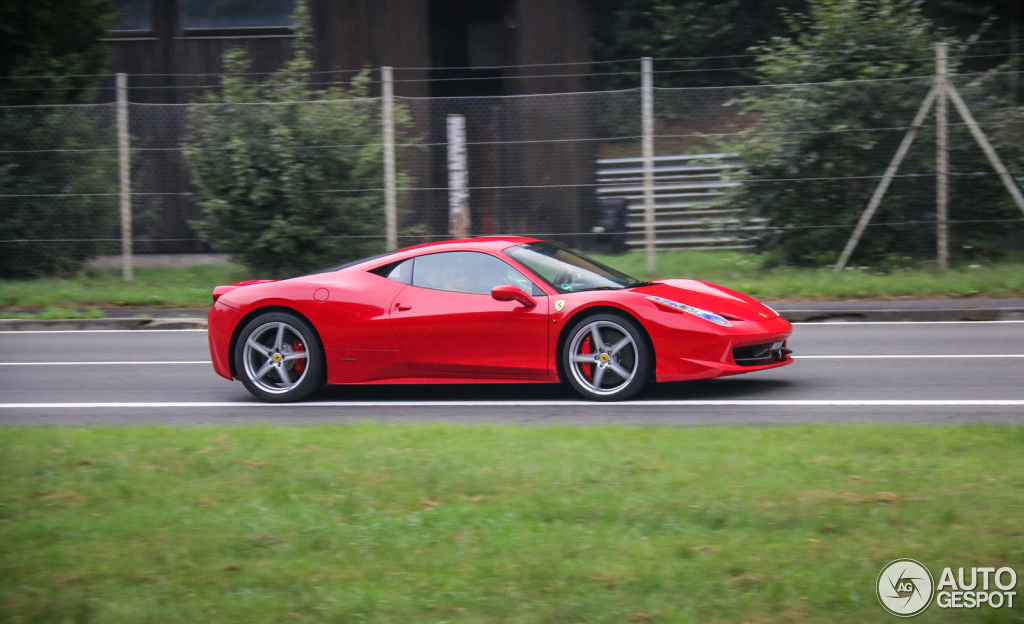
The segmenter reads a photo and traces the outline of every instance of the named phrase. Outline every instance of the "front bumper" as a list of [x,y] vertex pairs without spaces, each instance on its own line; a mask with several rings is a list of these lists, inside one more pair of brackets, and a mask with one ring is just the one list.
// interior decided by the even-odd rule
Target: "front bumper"
[[656,378],[658,382],[688,381],[748,373],[787,365],[793,362],[787,343],[792,331],[792,325],[780,316],[771,320],[755,322],[736,322],[734,326],[721,331],[673,331],[662,337],[652,336],[656,349]]

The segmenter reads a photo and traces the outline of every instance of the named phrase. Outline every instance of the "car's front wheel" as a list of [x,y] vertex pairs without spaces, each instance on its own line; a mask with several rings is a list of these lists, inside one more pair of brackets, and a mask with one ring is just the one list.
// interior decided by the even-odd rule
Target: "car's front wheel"
[[326,373],[322,349],[314,328],[302,318],[287,312],[269,312],[255,317],[246,324],[239,335],[234,352],[236,371],[243,384],[256,397],[269,402],[289,402],[300,401],[307,398],[319,390],[325,383]]
[[651,354],[642,331],[633,320],[623,315],[612,313],[603,313],[587,317],[579,322],[569,333],[562,349],[561,360],[566,379],[580,394],[589,399],[603,401],[621,400],[633,396],[645,386],[650,376]]

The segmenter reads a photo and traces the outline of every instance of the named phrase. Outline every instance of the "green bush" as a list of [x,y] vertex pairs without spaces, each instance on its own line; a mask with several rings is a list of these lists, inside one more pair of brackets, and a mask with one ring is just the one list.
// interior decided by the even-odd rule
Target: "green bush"
[[104,70],[108,52],[101,40],[111,19],[109,0],[10,0],[0,4],[0,131],[0,278],[16,278],[75,271],[84,261],[100,252],[113,231],[117,217],[116,152],[116,138],[113,128],[113,105],[65,106],[92,102],[98,73]]
[[261,274],[280,277],[309,271],[379,252],[384,250],[384,207],[383,154],[379,100],[369,97],[369,80],[364,71],[346,86],[317,91],[309,88],[311,67],[305,7],[301,5],[296,19],[300,25],[293,59],[287,66],[260,84],[239,75],[249,68],[244,50],[230,50],[224,57],[225,71],[220,92],[191,107],[185,154],[201,197],[205,217],[196,224],[204,239],[218,251],[228,253]]
[[[875,0],[855,3],[842,0],[811,0],[809,15],[791,17],[792,38],[776,38],[759,50],[759,75],[763,85],[743,102],[756,121],[739,149],[748,181],[731,199],[752,214],[768,218],[769,234],[759,239],[761,250],[770,252],[777,262],[808,266],[834,264],[931,86],[935,69],[933,38],[940,37],[914,0]],[[949,156],[951,172],[950,199],[950,239],[953,258],[999,254],[1021,216],[950,102],[949,109]],[[867,265],[892,256],[930,258],[935,255],[935,137],[933,108],[852,260]],[[1021,170],[1022,156],[1018,140],[1008,134],[1021,115],[1002,99],[994,76],[985,74],[952,80],[992,138],[1011,171]],[[950,73],[957,71],[956,55],[969,45],[956,42],[950,46]]]

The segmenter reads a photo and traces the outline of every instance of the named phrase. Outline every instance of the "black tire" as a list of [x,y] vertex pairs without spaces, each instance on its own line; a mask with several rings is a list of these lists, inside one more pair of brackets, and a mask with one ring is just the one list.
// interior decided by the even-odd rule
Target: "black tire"
[[233,355],[237,375],[250,393],[266,402],[283,403],[300,401],[310,397],[324,386],[326,379],[326,368],[323,350],[316,331],[308,322],[294,314],[286,312],[268,312],[255,317],[245,325],[239,335]]
[[[632,397],[644,388],[650,378],[653,358],[644,333],[633,319],[625,315],[612,312],[603,312],[587,316],[574,325],[567,335],[560,354],[560,360],[565,380],[585,398],[597,401],[617,401]],[[595,331],[600,343],[595,348]]]

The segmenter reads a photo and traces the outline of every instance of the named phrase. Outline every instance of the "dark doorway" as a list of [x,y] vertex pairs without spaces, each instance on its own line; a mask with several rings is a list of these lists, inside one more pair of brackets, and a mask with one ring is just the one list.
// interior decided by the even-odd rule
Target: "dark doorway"
[[504,94],[504,70],[499,66],[513,64],[514,7],[511,0],[430,0],[430,32],[432,63],[430,95],[436,97],[491,96]]

